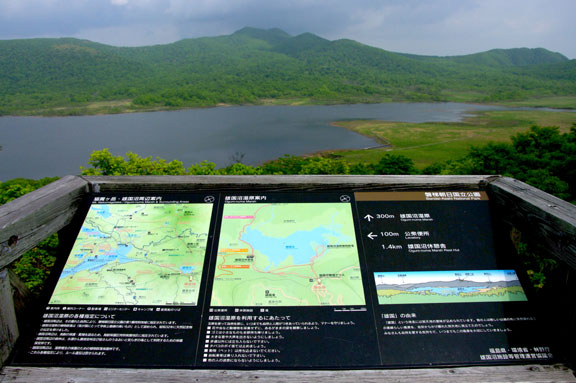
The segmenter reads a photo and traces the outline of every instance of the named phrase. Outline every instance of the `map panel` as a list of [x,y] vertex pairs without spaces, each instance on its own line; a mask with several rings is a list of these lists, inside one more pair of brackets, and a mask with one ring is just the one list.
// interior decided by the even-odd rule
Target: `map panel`
[[374,274],[377,290],[379,304],[461,303],[482,302],[526,301],[527,297],[514,270],[468,270],[464,271],[434,271],[412,272],[378,272]]
[[152,305],[157,306],[174,305],[193,306],[197,304],[213,204],[165,203],[161,204],[92,204],[50,300],[50,304],[99,305]]
[[225,204],[223,214],[211,302],[211,306],[322,306],[365,305],[365,300],[351,206],[347,203],[252,203],[248,204]]

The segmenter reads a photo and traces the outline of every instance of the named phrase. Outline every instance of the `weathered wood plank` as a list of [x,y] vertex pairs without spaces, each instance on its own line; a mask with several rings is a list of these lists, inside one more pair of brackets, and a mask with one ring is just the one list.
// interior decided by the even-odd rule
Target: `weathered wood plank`
[[488,185],[488,191],[492,201],[496,204],[498,212],[503,220],[508,224],[520,230],[526,238],[537,240],[539,245],[572,267],[576,270],[576,206],[515,179],[502,177],[494,180]]
[[360,382],[371,383],[393,382],[398,383],[460,383],[464,381],[468,383],[533,382],[576,382],[576,378],[570,370],[561,366],[529,365],[525,366],[448,368],[430,369],[370,370],[295,371],[268,371],[202,370],[100,369],[85,368],[81,369],[55,368],[6,367],[0,375],[0,383],[22,383],[27,382],[60,383],[67,382],[71,383],[106,382],[112,383],[151,382],[176,383],[184,382],[211,383],[241,383],[245,382],[298,383],[307,382],[356,383]]
[[[40,241],[64,227],[71,221],[83,196],[85,195],[88,183],[80,177],[74,176],[66,176],[61,179],[23,196],[0,207],[0,246],[2,250],[0,256],[0,270],[24,253],[37,245]],[[10,236],[18,236],[18,243],[10,249],[7,245]]]
[[6,269],[8,272],[10,282],[13,292],[13,299],[15,312],[19,323],[23,320],[27,305],[32,301],[32,293],[28,288],[12,270]]
[[328,175],[281,175],[279,176],[146,176],[112,177],[97,176],[83,177],[91,184],[93,191],[110,192],[127,192],[162,191],[166,192],[187,191],[197,191],[215,189],[226,191],[233,190],[271,190],[276,191],[301,190],[305,191],[344,190],[371,190],[375,189],[392,191],[411,190],[454,190],[469,189],[474,190],[483,189],[487,183],[498,176],[380,176],[345,175],[340,176]]
[[9,356],[19,335],[17,321],[13,301],[13,294],[9,274],[7,270],[1,270],[0,273],[0,367]]

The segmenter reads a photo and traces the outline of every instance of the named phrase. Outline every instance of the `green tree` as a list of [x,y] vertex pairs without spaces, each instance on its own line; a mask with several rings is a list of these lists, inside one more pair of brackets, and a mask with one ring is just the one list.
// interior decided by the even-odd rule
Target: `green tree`
[[57,180],[59,177],[48,177],[37,180],[18,178],[3,182],[0,182],[0,206],[30,192],[48,184]]
[[245,165],[241,163],[236,163],[229,166],[218,170],[215,174],[228,175],[256,175],[261,174],[260,168],[251,166]]
[[483,146],[473,147],[462,159],[433,165],[423,170],[425,174],[497,174],[515,178],[568,201],[576,201],[576,125],[574,125],[568,133],[561,133],[557,127],[542,127],[534,126],[528,131],[511,137],[511,143],[490,143]]
[[38,295],[41,291],[55,263],[59,245],[59,240],[57,234],[50,236],[24,255],[9,267],[13,270],[33,294]]
[[168,162],[158,157],[154,160],[150,157],[143,158],[136,154],[131,152],[127,153],[125,158],[121,156],[115,156],[110,153],[109,149],[106,149],[94,151],[91,155],[88,162],[92,167],[86,168],[82,167],[82,175],[104,175],[108,176],[131,175],[182,175],[187,173],[181,161],[175,160]]
[[302,168],[308,161],[306,158],[293,156],[294,155],[286,155],[282,157],[272,161],[270,161],[262,165],[262,170],[263,174],[275,174],[279,175],[286,174],[300,174]]
[[380,159],[378,163],[372,165],[375,174],[390,175],[404,175],[417,174],[417,170],[414,165],[413,160],[405,156],[387,153]]
[[188,168],[186,172],[186,174],[193,175],[212,175],[216,174],[217,170],[216,171],[216,166],[214,163],[206,161],[202,161],[201,163],[195,164]]
[[527,132],[512,137],[513,146],[518,158],[518,170],[516,174],[517,178],[521,179],[541,189],[564,199],[576,199],[576,123],[568,133],[562,134],[557,127],[542,127],[534,126]]
[[302,166],[298,174],[314,174],[318,175],[325,174],[323,175],[334,174],[349,174],[350,169],[348,164],[343,160],[327,158],[317,157],[313,157],[307,159],[306,163]]

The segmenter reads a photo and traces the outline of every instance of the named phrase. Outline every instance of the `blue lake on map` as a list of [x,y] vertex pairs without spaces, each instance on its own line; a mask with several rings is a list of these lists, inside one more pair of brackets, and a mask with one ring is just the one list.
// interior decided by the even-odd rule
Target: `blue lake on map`
[[180,269],[183,274],[188,274],[192,273],[195,269],[195,267],[193,266],[181,266]]
[[97,255],[90,256],[86,258],[79,264],[71,268],[65,268],[59,278],[62,279],[74,274],[83,271],[96,272],[113,261],[119,264],[123,264],[136,261],[136,260],[126,256],[133,250],[133,246],[120,246],[113,251],[112,251]]
[[99,231],[91,228],[83,227],[81,230],[82,233],[91,237],[103,239],[109,238],[110,236]]
[[[313,257],[317,255],[318,246],[325,246],[329,243],[325,236],[337,237],[341,237],[340,233],[329,230],[324,227],[318,227],[313,230],[307,231],[298,231],[284,238],[271,237],[263,235],[259,230],[248,227],[241,237],[241,240],[250,244],[254,250],[266,255],[270,261],[272,266],[277,266],[285,260],[288,256],[292,256],[294,265],[308,264]],[[269,265],[266,271],[271,267]]]
[[106,219],[111,217],[112,215],[110,212],[110,206],[108,205],[94,205],[90,208],[103,218]]
[[472,287],[470,288],[418,288],[408,290],[411,292],[431,292],[442,296],[457,295],[461,293],[474,293],[485,287]]

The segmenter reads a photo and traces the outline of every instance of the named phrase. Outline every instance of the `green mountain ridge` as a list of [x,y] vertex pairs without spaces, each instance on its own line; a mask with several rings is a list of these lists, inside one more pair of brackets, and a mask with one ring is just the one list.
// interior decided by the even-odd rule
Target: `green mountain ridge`
[[488,51],[466,55],[454,56],[423,56],[408,54],[403,55],[414,59],[435,61],[442,62],[451,62],[463,64],[478,65],[493,67],[533,66],[560,63],[564,63],[570,61],[567,57],[559,53],[550,51],[543,48],[514,48],[510,49],[493,49]]
[[258,40],[263,40],[273,45],[280,43],[292,38],[293,37],[281,29],[275,28],[266,30],[250,27],[246,27],[242,29],[235,32],[232,36],[246,36],[251,37]]
[[485,52],[462,56],[448,58],[456,62],[492,66],[502,66],[506,67],[515,66],[526,66],[550,64],[565,62],[570,60],[561,54],[556,52],[552,52],[542,48],[516,48],[512,49],[495,49]]
[[540,48],[498,49],[465,56],[437,57],[413,55],[391,52],[346,39],[331,41],[310,33],[293,36],[279,29],[266,30],[248,27],[226,36],[186,39],[170,44],[141,47],[116,47],[74,38],[10,40],[0,41],[0,114],[46,113],[56,108],[79,107],[93,102],[127,100],[129,108],[138,109],[209,106],[221,103],[234,104],[258,103],[262,100],[307,100],[311,102],[453,101],[486,102],[527,99],[531,97],[576,95],[576,60],[569,60],[563,55]]

